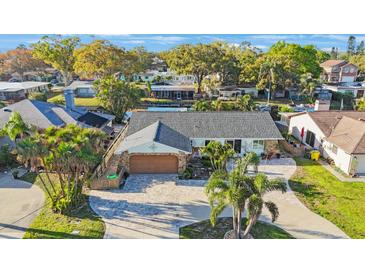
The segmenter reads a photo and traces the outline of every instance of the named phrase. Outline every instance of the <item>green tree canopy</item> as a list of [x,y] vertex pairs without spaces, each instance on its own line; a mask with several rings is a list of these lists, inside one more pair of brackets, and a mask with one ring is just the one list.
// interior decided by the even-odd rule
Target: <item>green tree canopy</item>
[[34,57],[44,61],[45,63],[50,65],[61,73],[63,77],[64,82],[67,86],[72,80],[72,76],[74,71],[74,64],[76,59],[74,55],[74,50],[78,47],[80,40],[78,37],[73,37],[63,38],[60,36],[53,37],[43,36],[40,41],[32,45],[33,47],[33,55]]
[[210,74],[218,71],[219,65],[217,58],[218,52],[217,48],[209,44],[196,44],[198,45],[184,44],[186,45],[181,45],[165,53],[161,54],[162,57],[170,68],[179,74],[189,74],[194,75],[197,83],[197,89],[198,95],[202,93],[201,87],[203,79]]
[[75,60],[74,67],[75,73],[82,77],[91,78],[99,78],[116,73],[122,71],[123,67],[123,61],[127,53],[123,49],[113,45],[109,42],[105,40],[96,40],[88,44],[84,44],[79,48],[74,51]]
[[116,116],[116,120],[121,122],[123,119],[126,112],[130,109],[134,108],[137,104],[144,93],[138,86],[133,83],[129,83],[118,79],[112,76],[108,76],[95,82],[94,85],[98,92],[97,96],[100,100],[102,104],[106,109],[110,111]]

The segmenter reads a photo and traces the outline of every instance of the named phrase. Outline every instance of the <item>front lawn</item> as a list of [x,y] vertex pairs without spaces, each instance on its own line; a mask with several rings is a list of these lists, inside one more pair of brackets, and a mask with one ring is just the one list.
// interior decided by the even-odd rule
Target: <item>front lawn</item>
[[[24,238],[48,239],[52,238],[55,239],[99,238],[103,238],[105,230],[105,225],[101,218],[94,213],[90,207],[88,201],[88,196],[84,195],[84,201],[79,207],[66,215],[55,213],[48,207],[46,205],[41,211],[39,215],[35,218],[30,226],[26,231]],[[20,178],[33,184],[34,183],[40,187],[43,188],[39,178],[33,173],[29,173]],[[57,177],[51,175],[53,180],[57,181]],[[45,176],[45,174],[41,174],[41,176]]]
[[[226,232],[232,229],[232,217],[223,217],[218,219],[217,223],[214,228],[211,225],[210,220],[206,220],[188,225],[180,228],[179,233],[181,239],[223,239]],[[252,236],[256,239],[294,239],[294,237],[280,228],[270,224],[258,221],[252,229],[251,232]],[[245,223],[247,219],[243,218],[243,226]]]
[[349,236],[353,238],[365,238],[365,183],[359,182],[343,182],[339,180],[322,166],[318,163],[308,159],[298,158],[294,158],[298,167],[296,172],[289,182],[292,189],[298,197],[308,208],[332,222],[345,232]]
[[[100,100],[96,97],[90,98],[79,98],[75,97],[75,104],[76,106],[93,107],[97,107],[101,106]],[[64,102],[64,95],[62,94],[60,94],[48,99],[47,102],[54,103],[59,103]]]

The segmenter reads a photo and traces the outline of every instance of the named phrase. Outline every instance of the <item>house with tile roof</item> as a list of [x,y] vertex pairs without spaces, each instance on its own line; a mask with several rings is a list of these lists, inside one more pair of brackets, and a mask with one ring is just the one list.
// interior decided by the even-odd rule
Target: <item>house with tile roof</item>
[[321,75],[322,80],[328,83],[354,82],[355,82],[358,72],[358,67],[355,65],[345,60],[328,60],[319,65],[322,67],[323,71],[322,76]]
[[283,138],[268,112],[234,112],[137,112],[133,114],[130,120],[126,137],[116,150],[115,154],[120,155],[122,165],[131,173],[175,173],[182,172],[186,167],[187,163],[191,157],[199,156],[199,149],[212,141],[231,144],[237,155],[243,155],[248,152],[253,151],[260,154],[276,146],[277,142]]
[[324,158],[331,158],[337,167],[347,174],[361,174],[365,173],[365,112],[347,111],[317,111],[315,112],[308,112],[300,113],[290,118],[289,133],[298,139],[304,144],[309,147],[319,150]]

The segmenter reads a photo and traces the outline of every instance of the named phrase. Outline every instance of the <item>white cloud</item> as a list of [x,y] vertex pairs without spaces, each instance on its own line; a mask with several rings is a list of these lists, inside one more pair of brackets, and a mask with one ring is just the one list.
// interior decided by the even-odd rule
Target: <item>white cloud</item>
[[138,44],[143,44],[146,42],[143,40],[127,40],[129,41],[124,41],[125,43]]
[[253,45],[256,47],[262,50],[264,50],[268,48],[270,46],[262,45]]
[[251,39],[272,40],[278,41],[276,40],[284,40],[292,38],[290,35],[279,35],[281,34],[275,35],[277,34],[271,35],[272,34],[267,35],[263,34],[264,35],[251,35],[247,37],[247,39]]

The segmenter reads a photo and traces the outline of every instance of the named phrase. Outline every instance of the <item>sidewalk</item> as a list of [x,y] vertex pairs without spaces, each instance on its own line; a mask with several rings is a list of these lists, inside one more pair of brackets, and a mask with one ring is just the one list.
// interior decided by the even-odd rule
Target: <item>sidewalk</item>
[[341,181],[344,182],[365,182],[365,176],[361,176],[356,178],[346,177],[337,171],[331,166],[326,162],[322,160],[317,161],[327,170]]

